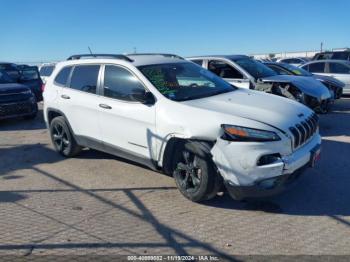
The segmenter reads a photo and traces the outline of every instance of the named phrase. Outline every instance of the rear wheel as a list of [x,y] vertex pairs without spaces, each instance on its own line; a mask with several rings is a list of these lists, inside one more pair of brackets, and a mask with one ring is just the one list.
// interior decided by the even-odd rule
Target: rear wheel
[[192,201],[197,202],[207,200],[216,196],[216,194],[222,185],[222,181],[211,158],[210,152],[210,148],[206,143],[200,142],[186,142],[183,147],[177,150],[175,155],[173,176],[179,190],[184,196]]
[[57,152],[61,154],[66,157],[72,157],[79,153],[81,150],[81,148],[77,143],[66,122],[64,118],[65,117],[60,116],[53,119],[50,125],[50,132],[52,141]]

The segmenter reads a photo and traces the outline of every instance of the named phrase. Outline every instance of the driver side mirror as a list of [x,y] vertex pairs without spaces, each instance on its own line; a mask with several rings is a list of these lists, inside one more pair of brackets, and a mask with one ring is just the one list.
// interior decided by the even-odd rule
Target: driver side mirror
[[156,101],[155,98],[151,92],[146,92],[146,90],[135,90],[131,95],[131,96],[134,100],[147,105],[151,105],[155,104]]

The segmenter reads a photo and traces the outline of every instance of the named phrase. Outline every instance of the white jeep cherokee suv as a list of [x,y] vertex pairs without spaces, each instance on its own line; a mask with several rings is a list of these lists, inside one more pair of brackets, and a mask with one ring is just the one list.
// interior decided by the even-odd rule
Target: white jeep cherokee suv
[[238,89],[205,69],[176,55],[164,54],[140,54],[136,55],[94,55],[90,58],[86,55],[76,55],[63,62],[57,64],[52,76],[47,80],[44,96],[44,115],[55,149],[64,156],[71,157],[75,155],[84,147],[97,149],[135,161],[174,176],[178,188],[184,196],[193,201],[201,201],[214,197],[224,184],[233,198],[238,199],[267,196],[279,192],[296,179],[305,167],[312,166],[319,156],[321,140],[318,130],[318,118],[311,110],[299,103],[288,99],[252,90]]

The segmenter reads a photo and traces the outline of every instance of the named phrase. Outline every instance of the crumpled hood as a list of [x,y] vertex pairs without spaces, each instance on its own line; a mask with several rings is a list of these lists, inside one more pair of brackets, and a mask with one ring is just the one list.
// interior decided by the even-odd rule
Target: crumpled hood
[[191,106],[221,113],[240,117],[261,122],[266,124],[286,131],[293,124],[301,122],[301,120],[310,116],[314,112],[300,103],[294,101],[286,98],[258,91],[243,89],[238,89],[235,91],[201,99],[191,100],[183,102],[185,104]]
[[341,88],[344,88],[346,84],[341,81],[335,78],[329,76],[314,74],[313,77],[318,80],[321,81],[327,82]]
[[329,99],[331,96],[327,87],[317,80],[312,77],[297,76],[285,75],[274,75],[276,76],[264,77],[266,78],[261,78],[261,81],[266,82],[273,82],[290,83],[292,84],[301,90],[305,94],[322,100]]

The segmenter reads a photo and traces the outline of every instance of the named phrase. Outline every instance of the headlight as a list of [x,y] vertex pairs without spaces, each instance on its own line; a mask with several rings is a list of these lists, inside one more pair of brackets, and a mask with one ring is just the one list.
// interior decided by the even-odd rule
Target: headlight
[[222,138],[229,141],[253,141],[257,142],[274,141],[278,141],[282,139],[274,132],[270,131],[269,131],[250,128],[232,125],[229,125],[223,124],[222,127],[224,131],[224,134]]

